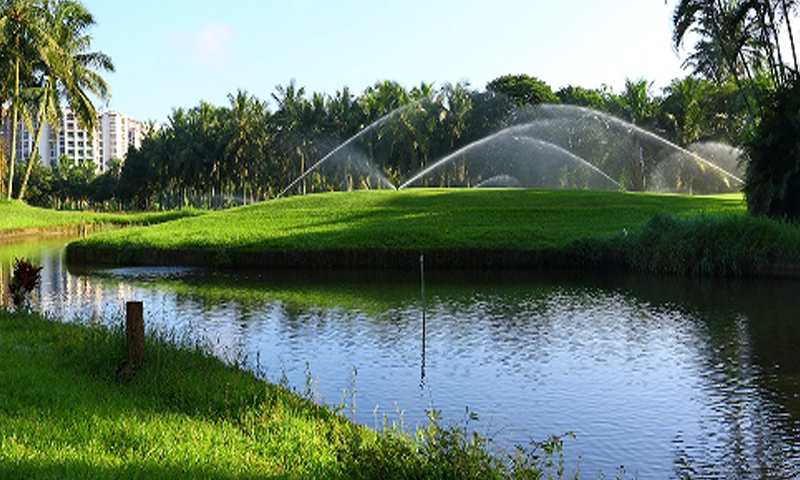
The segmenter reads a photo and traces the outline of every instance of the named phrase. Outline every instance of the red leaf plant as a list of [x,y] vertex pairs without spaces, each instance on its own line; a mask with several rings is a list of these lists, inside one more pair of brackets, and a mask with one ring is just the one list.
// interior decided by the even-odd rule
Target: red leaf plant
[[38,286],[40,279],[41,266],[37,266],[25,258],[15,258],[14,269],[13,275],[9,286],[11,295],[15,306],[19,308],[23,305],[27,298],[28,294],[34,290]]

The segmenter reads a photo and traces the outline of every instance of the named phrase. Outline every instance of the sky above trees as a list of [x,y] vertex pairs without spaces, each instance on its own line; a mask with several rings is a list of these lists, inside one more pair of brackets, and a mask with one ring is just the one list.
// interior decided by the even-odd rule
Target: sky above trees
[[227,103],[227,95],[240,89],[268,99],[278,85],[286,85],[293,79],[307,90],[332,94],[346,86],[357,92],[382,79],[395,80],[409,88],[423,82],[445,83],[467,81],[478,90],[500,75],[525,73],[536,76],[556,89],[569,85],[597,88],[605,84],[620,92],[627,78],[652,80],[656,89],[667,85],[673,78],[685,75],[680,66],[685,54],[676,54],[671,45],[673,0],[568,0],[556,2],[540,0],[502,0],[498,3],[479,0],[394,0],[383,2],[360,0],[327,1],[317,0],[231,0],[227,2],[200,0],[189,3],[172,0],[140,0],[133,2],[83,1],[96,18],[93,48],[112,56],[118,72],[107,76],[113,93],[109,107],[143,120],[165,121],[174,107],[195,105],[201,100],[220,105]]

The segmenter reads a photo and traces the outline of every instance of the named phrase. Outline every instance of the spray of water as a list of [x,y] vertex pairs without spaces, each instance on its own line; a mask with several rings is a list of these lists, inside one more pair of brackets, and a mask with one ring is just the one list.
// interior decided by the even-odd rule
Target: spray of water
[[598,174],[612,184],[619,190],[626,190],[623,186],[604,172],[584,159],[561,147],[552,143],[535,138],[523,136],[519,137],[514,137],[515,140],[540,146],[549,148],[561,154],[583,166],[588,168]]
[[428,175],[457,158],[487,145],[507,138],[520,143],[524,143],[548,150],[553,153],[563,156],[585,167],[598,174],[619,189],[625,188],[600,169],[584,159],[560,146],[547,141],[525,135],[524,133],[534,122],[530,122],[525,124],[508,127],[493,134],[471,143],[435,162],[416,174],[399,186],[398,190],[408,187],[423,177]]
[[[290,190],[306,178],[313,172],[326,162],[333,158],[344,149],[350,146],[385,122],[399,115],[408,109],[417,105],[417,101],[400,108],[396,109],[381,117],[362,130],[339,145],[304,172],[293,181],[278,194],[276,198],[281,198],[286,192]],[[369,170],[371,174],[376,175],[381,185],[394,190],[395,186],[382,174],[378,170],[374,165],[369,165]]]
[[[667,190],[683,186],[690,171],[668,165],[689,165],[681,162],[694,162],[704,170],[716,172],[720,177],[701,177],[725,179],[723,188],[731,188],[731,182],[742,185],[743,181],[733,170],[731,158],[738,158],[737,151],[723,145],[683,148],[635,125],[602,112],[579,106],[541,105],[531,109],[515,112],[513,118],[516,124],[484,137],[426,166],[396,188],[405,188],[461,157],[466,160],[459,175],[468,185],[472,179],[479,180],[481,175],[499,177],[503,175],[516,179],[522,187],[553,180],[556,169],[544,170],[545,166],[575,164],[603,180],[607,186],[624,190],[625,178],[638,182],[636,188],[657,188]],[[280,192],[279,198],[326,163],[332,163],[346,169],[351,167],[332,159],[345,156],[352,163],[352,155],[344,155],[343,151],[375,130],[380,126],[395,119],[404,112],[419,105],[419,101],[388,113],[328,153]],[[382,173],[378,162],[359,151],[356,162],[357,169],[378,180],[380,187],[395,189],[393,185]],[[561,169],[557,184],[585,181],[588,177],[578,171]],[[510,147],[512,142],[525,145],[525,149],[498,151]],[[645,186],[645,173],[659,177]],[[478,171],[466,161],[478,161]],[[530,175],[527,181],[518,176],[526,172]],[[531,176],[529,172],[536,172],[540,177]],[[504,172],[501,163],[508,168]]]
[[580,118],[591,118],[603,122],[609,128],[614,125],[628,132],[632,135],[652,141],[657,144],[680,153],[692,159],[702,165],[716,171],[724,176],[733,180],[739,184],[745,184],[741,178],[727,170],[704,158],[695,152],[677,145],[655,134],[635,125],[610,115],[587,108],[578,106],[552,105],[542,105],[538,107],[541,111],[558,116]]

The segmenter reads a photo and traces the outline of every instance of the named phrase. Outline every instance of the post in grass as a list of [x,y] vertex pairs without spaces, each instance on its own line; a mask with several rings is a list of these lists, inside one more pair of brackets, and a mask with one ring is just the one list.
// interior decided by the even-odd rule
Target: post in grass
[[140,301],[129,301],[126,305],[126,339],[129,365],[135,368],[141,366],[144,358],[144,346],[145,340],[143,310],[143,303]]

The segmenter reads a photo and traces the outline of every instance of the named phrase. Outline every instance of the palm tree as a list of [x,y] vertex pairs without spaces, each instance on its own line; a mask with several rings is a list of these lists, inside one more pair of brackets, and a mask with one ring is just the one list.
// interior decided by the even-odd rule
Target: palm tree
[[626,118],[633,124],[638,125],[644,122],[652,116],[655,106],[650,94],[650,90],[652,83],[644,79],[632,80],[626,78],[625,85],[625,89],[621,96],[623,103],[623,108]]
[[759,63],[758,43],[755,39],[753,25],[746,16],[741,15],[738,0],[679,0],[673,13],[673,43],[676,50],[681,47],[688,33],[693,32],[700,37],[691,55],[687,58],[685,65],[694,67],[695,72],[720,83],[724,82],[727,77],[733,77],[739,89],[744,95],[752,116],[755,116],[755,110],[743,86],[742,75],[746,76],[751,84],[753,79],[752,66]]
[[794,69],[795,73],[799,71],[798,66],[798,62],[794,37],[791,19],[791,13],[797,8],[798,2],[797,0],[780,0],[781,6],[781,10],[783,19],[786,23],[786,29],[788,32],[792,54]]
[[43,2],[35,0],[0,0],[0,26],[2,30],[0,37],[0,48],[5,54],[2,60],[7,63],[4,69],[10,73],[10,78],[6,79],[13,88],[9,93],[11,98],[10,113],[11,119],[10,159],[9,160],[7,198],[12,199],[13,178],[16,160],[16,144],[22,105],[22,95],[23,81],[29,81],[33,73],[32,66],[51,63],[54,42],[43,21],[44,13]]
[[670,85],[663,90],[666,95],[661,108],[661,112],[668,121],[668,129],[671,133],[672,139],[678,145],[685,146],[699,139],[704,128],[703,115],[704,117],[703,100],[710,94],[707,82],[689,76],[682,79],[674,79]]
[[97,113],[89,95],[94,95],[106,102],[110,96],[107,83],[96,70],[114,71],[114,66],[109,56],[99,52],[88,52],[92,40],[88,31],[95,23],[93,16],[80,2],[69,0],[44,0],[43,20],[54,42],[53,48],[48,51],[51,61],[43,63],[41,67],[42,84],[39,88],[38,117],[34,144],[18,198],[23,200],[44,124],[59,118],[61,99],[66,100],[82,128],[89,132],[94,132],[97,121]]

